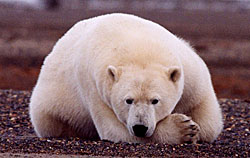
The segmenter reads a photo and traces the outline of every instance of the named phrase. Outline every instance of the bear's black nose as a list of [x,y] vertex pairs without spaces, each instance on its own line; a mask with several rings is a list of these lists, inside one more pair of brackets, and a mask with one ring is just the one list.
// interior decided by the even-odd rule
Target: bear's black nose
[[148,129],[149,128],[143,125],[135,125],[132,127],[134,132],[135,136],[140,137],[144,137]]

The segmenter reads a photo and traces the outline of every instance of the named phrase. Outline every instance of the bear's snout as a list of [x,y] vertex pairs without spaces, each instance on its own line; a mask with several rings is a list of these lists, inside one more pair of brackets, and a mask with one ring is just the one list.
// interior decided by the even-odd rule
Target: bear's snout
[[134,125],[132,128],[135,136],[140,137],[145,137],[147,130],[148,132],[148,127],[147,127],[143,125]]
[[156,124],[155,117],[155,110],[153,106],[142,104],[131,105],[130,107],[127,120],[127,128],[132,136],[141,137],[151,137],[154,132]]

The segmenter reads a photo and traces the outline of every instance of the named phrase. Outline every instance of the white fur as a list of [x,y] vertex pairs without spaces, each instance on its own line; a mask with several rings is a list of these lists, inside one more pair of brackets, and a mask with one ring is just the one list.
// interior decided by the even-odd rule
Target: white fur
[[[58,42],[45,60],[38,80],[32,94],[30,106],[30,115],[32,123],[38,136],[43,137],[79,136],[85,138],[96,138],[107,139],[113,141],[181,143],[185,141],[195,141],[199,139],[211,142],[218,136],[223,127],[221,111],[213,89],[208,68],[202,60],[186,42],[178,38],[158,24],[132,15],[120,14],[109,14],[81,21],[74,25]],[[144,138],[134,136],[132,127],[137,124],[143,124],[149,128]],[[127,104],[125,100],[130,98],[134,100],[133,104]],[[160,100],[156,105],[151,104],[153,99]]]

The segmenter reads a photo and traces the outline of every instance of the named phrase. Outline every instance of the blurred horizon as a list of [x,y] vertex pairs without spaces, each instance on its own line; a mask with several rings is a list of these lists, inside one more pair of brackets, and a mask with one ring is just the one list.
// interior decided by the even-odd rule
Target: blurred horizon
[[212,77],[215,90],[219,98],[250,98],[250,92],[250,15],[250,1],[238,0],[194,0],[190,1],[182,0],[156,0],[154,1],[144,0],[72,0],[0,0],[0,89],[31,90],[36,82],[38,74],[44,58],[51,50],[56,41],[77,21],[108,13],[118,12],[134,14],[158,23],[172,32],[190,42],[209,67]]

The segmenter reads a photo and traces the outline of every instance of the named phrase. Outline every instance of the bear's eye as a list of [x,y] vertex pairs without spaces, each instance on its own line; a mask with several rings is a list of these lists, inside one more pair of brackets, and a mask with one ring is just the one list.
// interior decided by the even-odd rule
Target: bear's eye
[[126,101],[125,102],[130,105],[133,104],[134,100],[135,99],[126,99]]
[[160,101],[158,99],[154,99],[150,102],[154,105],[156,104]]

